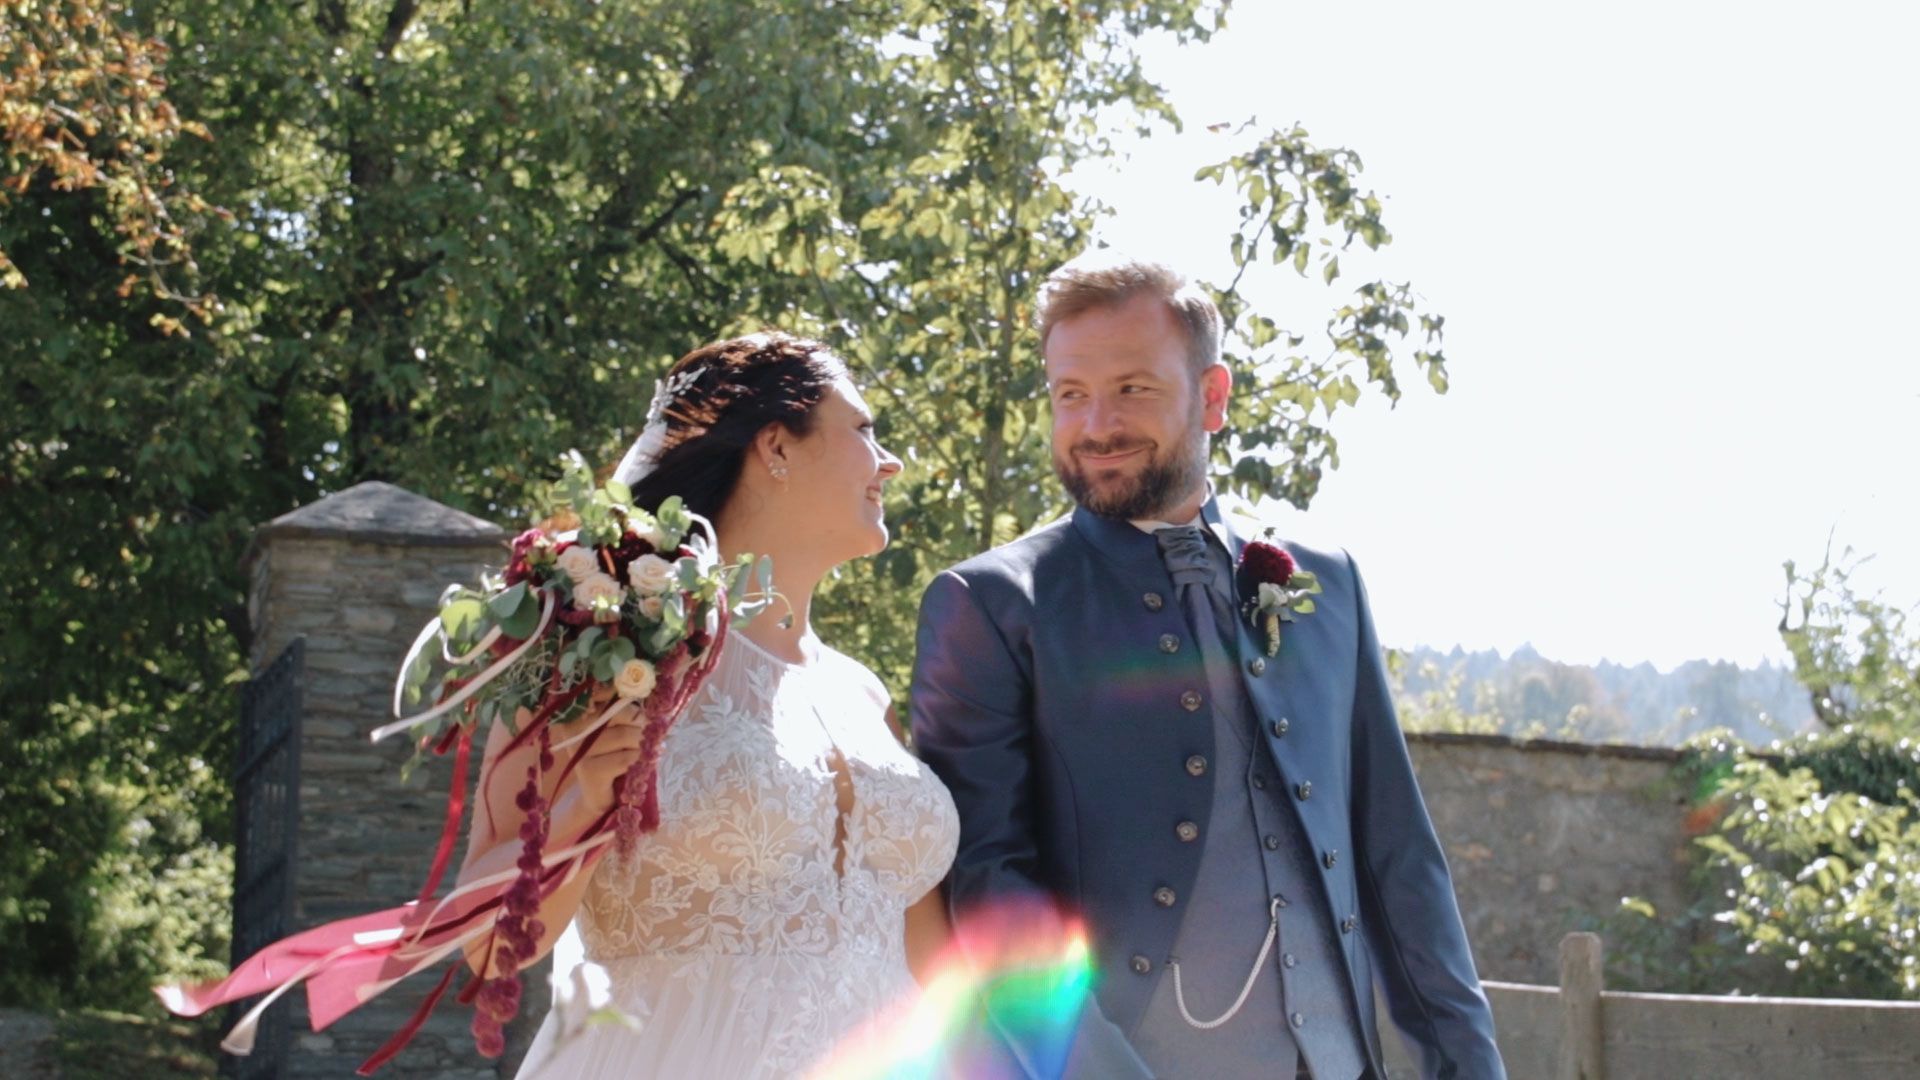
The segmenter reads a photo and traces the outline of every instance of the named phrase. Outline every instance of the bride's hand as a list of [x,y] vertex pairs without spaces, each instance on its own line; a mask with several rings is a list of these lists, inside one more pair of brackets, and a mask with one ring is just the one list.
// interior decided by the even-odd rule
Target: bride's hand
[[[554,750],[552,767],[540,773],[537,790],[549,809],[548,853],[570,844],[615,806],[614,783],[638,759],[645,725],[638,708],[628,708],[611,720],[594,739]],[[508,750],[513,737],[502,723],[489,732],[466,858],[459,877],[467,882],[512,868],[523,850],[519,832],[528,814],[519,808],[518,799],[540,754],[534,740]],[[575,914],[589,875],[579,874],[553,891],[542,903],[537,917],[544,928],[535,957],[546,952]],[[554,730],[554,742],[564,742],[573,727],[596,720],[615,700],[610,690],[597,694],[579,720]],[[490,935],[471,943],[466,951],[470,965],[479,970],[493,945]],[[520,730],[530,716],[523,711],[515,720]]]
[[[637,708],[630,708],[610,721],[589,746],[586,741],[554,750],[552,766],[541,774],[537,789],[550,814],[549,847],[574,839],[614,805],[614,781],[626,772],[638,755],[645,726]],[[517,858],[520,826],[527,816],[517,802],[540,755],[537,743],[530,739],[509,751],[513,737],[504,724],[494,724],[488,734],[464,867],[471,867],[497,847],[510,842]],[[599,717],[615,700],[610,690],[598,692],[578,720],[554,729],[552,742],[561,743],[575,730]],[[515,718],[515,728],[522,731],[531,714],[522,708]],[[559,783],[572,766],[563,791]]]

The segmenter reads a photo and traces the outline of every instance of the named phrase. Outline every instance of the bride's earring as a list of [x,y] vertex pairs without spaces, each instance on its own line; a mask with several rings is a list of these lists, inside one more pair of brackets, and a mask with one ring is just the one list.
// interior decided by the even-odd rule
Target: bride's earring
[[770,473],[774,480],[781,484],[783,488],[788,484],[788,468],[782,464],[771,468]]

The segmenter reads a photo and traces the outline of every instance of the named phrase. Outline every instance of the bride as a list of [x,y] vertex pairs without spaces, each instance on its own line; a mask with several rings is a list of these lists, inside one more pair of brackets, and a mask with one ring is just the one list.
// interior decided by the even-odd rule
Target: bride
[[[663,387],[663,405],[615,474],[645,510],[674,495],[713,522],[725,558],[744,552],[772,556],[780,598],[774,609],[731,635],[716,668],[666,736],[659,765],[660,825],[625,858],[611,852],[589,873],[548,895],[531,930],[543,946],[556,941],[555,1002],[521,1067],[522,1079],[696,1077],[702,1080],[803,1075],[874,1017],[916,992],[911,970],[929,958],[946,933],[946,915],[936,890],[957,847],[958,819],[945,787],[894,738],[887,693],[873,672],[819,641],[808,620],[813,589],[830,570],[849,559],[874,555],[888,542],[881,495],[902,464],[875,441],[872,418],[841,360],[815,342],[770,332],[704,346],[677,361]],[[482,788],[462,878],[482,875],[513,864],[527,813],[514,802],[520,767],[496,724],[481,776],[509,778]],[[612,806],[612,784],[638,753],[638,725],[602,738],[549,811],[557,833]],[[477,971],[497,970],[488,938],[472,947],[467,960]]]

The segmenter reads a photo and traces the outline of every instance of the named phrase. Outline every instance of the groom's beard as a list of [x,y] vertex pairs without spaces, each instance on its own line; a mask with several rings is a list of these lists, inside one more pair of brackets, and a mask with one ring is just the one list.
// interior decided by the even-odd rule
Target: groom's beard
[[1197,427],[1185,445],[1163,453],[1159,448],[1148,449],[1148,461],[1136,475],[1106,480],[1097,486],[1077,459],[1080,454],[1108,455],[1152,446],[1144,440],[1124,438],[1104,442],[1082,441],[1063,454],[1055,453],[1053,462],[1056,475],[1076,503],[1093,513],[1110,518],[1128,520],[1157,519],[1201,487],[1204,480],[1209,444],[1205,431]]

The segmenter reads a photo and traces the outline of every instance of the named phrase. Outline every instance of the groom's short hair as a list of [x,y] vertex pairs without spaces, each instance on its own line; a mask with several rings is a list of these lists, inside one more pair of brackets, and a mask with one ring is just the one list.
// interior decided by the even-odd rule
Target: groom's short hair
[[1041,289],[1037,315],[1041,351],[1043,355],[1050,332],[1059,322],[1090,310],[1118,306],[1141,294],[1153,295],[1166,303],[1181,325],[1187,340],[1189,358],[1196,376],[1221,360],[1222,317],[1213,301],[1187,277],[1164,263],[1134,258],[1110,249],[1088,251],[1051,272]]

